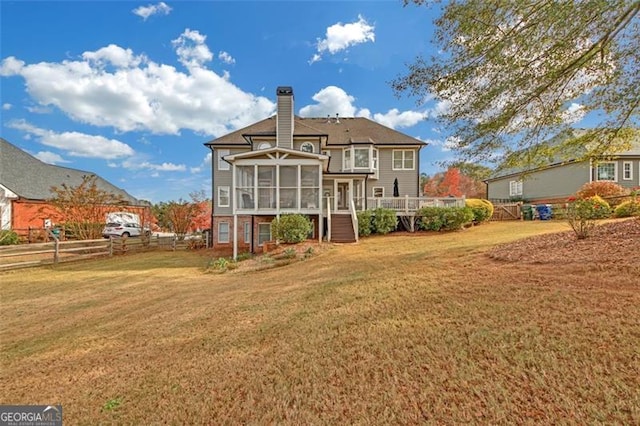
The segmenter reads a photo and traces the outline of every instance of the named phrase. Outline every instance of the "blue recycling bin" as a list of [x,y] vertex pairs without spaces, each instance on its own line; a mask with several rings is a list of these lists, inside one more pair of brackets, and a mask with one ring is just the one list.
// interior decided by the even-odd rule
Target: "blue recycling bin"
[[552,206],[549,204],[542,204],[536,206],[536,210],[538,214],[539,219],[542,220],[550,220],[552,217]]

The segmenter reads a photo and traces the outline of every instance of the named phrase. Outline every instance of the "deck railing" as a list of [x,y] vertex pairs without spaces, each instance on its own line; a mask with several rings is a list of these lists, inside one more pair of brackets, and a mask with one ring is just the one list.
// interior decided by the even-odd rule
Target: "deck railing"
[[405,196],[403,197],[371,197],[367,198],[367,209],[385,208],[394,210],[397,212],[415,212],[421,208],[426,207],[465,207],[465,198],[445,197],[413,197]]

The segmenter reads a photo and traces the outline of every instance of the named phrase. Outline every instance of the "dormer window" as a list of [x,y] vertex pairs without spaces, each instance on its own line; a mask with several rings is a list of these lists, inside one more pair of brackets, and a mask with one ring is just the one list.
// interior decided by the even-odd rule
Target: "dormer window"
[[258,146],[258,150],[261,150],[271,148],[271,144],[268,142],[261,142]]
[[301,144],[300,150],[303,152],[309,153],[313,153],[314,151],[314,147],[312,143],[310,142],[305,142]]

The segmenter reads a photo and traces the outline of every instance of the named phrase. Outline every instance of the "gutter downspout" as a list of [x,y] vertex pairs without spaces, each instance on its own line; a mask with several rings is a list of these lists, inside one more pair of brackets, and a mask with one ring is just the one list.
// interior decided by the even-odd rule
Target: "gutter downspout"
[[214,175],[215,159],[214,161],[215,155],[214,149],[210,144],[209,146],[212,155],[211,176],[211,207],[210,226],[209,230],[211,239],[210,244],[210,248],[213,248],[214,234],[213,235],[214,229]]

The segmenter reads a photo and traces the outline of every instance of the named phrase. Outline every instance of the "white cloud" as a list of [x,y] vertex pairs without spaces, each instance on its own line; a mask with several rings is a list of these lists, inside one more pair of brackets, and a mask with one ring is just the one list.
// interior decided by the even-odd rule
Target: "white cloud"
[[350,47],[359,44],[369,42],[375,42],[374,26],[369,24],[363,17],[359,15],[358,21],[346,24],[338,23],[331,26],[326,29],[326,39],[318,39],[317,46],[317,52],[309,62],[311,64],[320,60],[323,53],[328,52],[333,55]]
[[30,106],[26,107],[27,111],[28,111],[35,114],[48,114],[52,112],[52,108],[45,106],[41,106],[37,105],[35,106]]
[[187,129],[206,136],[219,136],[270,116],[275,112],[275,103],[264,97],[245,92],[231,83],[228,73],[217,74],[201,65],[213,57],[204,42],[206,37],[197,32],[187,29],[174,43],[179,59],[188,65],[185,73],[172,66],[156,63],[127,49],[112,45],[90,52],[84,52],[80,60],[68,60],[27,64],[13,57],[5,58],[0,64],[0,76],[21,76],[25,81],[26,90],[39,108],[54,107],[60,110],[73,120],[96,126],[110,126],[120,132],[147,131],[153,134],[179,134],[182,129]]
[[564,111],[561,116],[563,121],[568,124],[572,124],[578,122],[583,119],[586,114],[586,112],[583,105],[574,102]]
[[41,151],[34,155],[34,157],[48,164],[54,165],[64,163],[69,163],[69,161],[65,160],[59,155],[55,153],[48,151]]
[[372,116],[374,120],[390,128],[397,128],[410,127],[415,125],[428,117],[429,114],[415,111],[407,111],[401,112],[396,108],[390,110],[385,114],[376,113]]
[[143,55],[134,55],[132,49],[124,49],[111,43],[109,46],[101,48],[94,52],[87,51],[82,54],[82,58],[87,62],[96,67],[100,68],[108,63],[118,68],[123,68],[136,67],[147,60]]
[[8,103],[4,103],[2,106],[2,109],[5,110],[10,110],[12,108],[12,104]]
[[48,130],[39,128],[23,120],[16,120],[6,123],[8,127],[22,131],[39,138],[42,144],[65,151],[71,156],[95,158],[112,159],[130,156],[134,154],[134,150],[128,145],[122,142],[112,139],[108,139],[102,136],[89,135],[77,132],[68,132],[58,133]]
[[154,5],[150,4],[146,6],[141,6],[137,8],[132,10],[133,13],[141,17],[146,21],[150,16],[158,14],[168,15],[171,12],[172,8],[165,3],[161,2]]
[[18,59],[12,56],[11,56],[4,59],[0,65],[0,76],[6,77],[7,76],[11,76],[20,74],[24,66],[25,66],[25,62]]
[[155,172],[160,172],[185,171],[187,167],[183,164],[177,164],[165,162],[161,164],[155,164],[148,161],[143,160],[139,157],[133,157],[129,158],[122,162],[122,167],[132,170],[151,170]]
[[201,164],[195,167],[191,167],[190,170],[191,173],[196,174],[201,172],[206,169],[210,169],[212,158],[212,154],[210,151],[204,158]]
[[312,98],[318,104],[306,106],[300,109],[300,115],[304,117],[323,117],[329,115],[333,117],[337,112],[340,116],[351,117],[356,116],[357,109],[353,104],[355,98],[349,95],[341,88],[334,86],[327,86],[315,94]]
[[305,106],[298,111],[301,117],[322,117],[329,116],[334,117],[336,113],[343,117],[362,117],[371,119],[381,124],[391,128],[410,127],[415,125],[428,117],[428,112],[407,111],[401,112],[397,109],[392,109],[385,113],[376,113],[372,115],[370,110],[366,108],[359,108],[354,105],[355,99],[353,96],[349,95],[341,88],[334,86],[328,86],[316,93],[312,98],[318,104]]
[[187,28],[177,39],[171,41],[174,47],[181,63],[188,68],[196,67],[199,68],[213,59],[213,54],[205,43],[206,40],[206,36],[201,34],[196,30],[191,30]]
[[235,64],[236,61],[235,60],[229,53],[224,51],[220,51],[218,57],[221,61],[227,64]]

